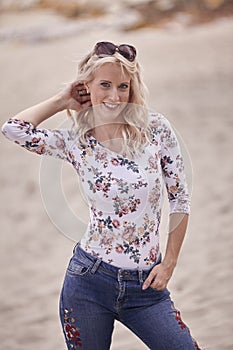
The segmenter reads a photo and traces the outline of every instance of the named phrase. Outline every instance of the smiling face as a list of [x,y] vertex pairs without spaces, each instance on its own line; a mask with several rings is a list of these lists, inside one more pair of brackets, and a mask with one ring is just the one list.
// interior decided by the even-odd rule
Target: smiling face
[[129,101],[130,87],[130,77],[127,73],[123,71],[120,65],[116,63],[105,63],[99,68],[97,70],[94,76],[94,79],[86,84],[89,88],[91,100],[95,115],[98,114],[102,121],[114,122]]

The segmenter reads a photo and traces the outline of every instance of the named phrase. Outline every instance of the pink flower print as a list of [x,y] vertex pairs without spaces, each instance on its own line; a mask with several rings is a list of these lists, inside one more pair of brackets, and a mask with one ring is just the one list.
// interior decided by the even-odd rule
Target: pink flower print
[[151,205],[153,212],[155,212],[158,206],[161,194],[160,191],[159,184],[156,184],[151,190],[150,194],[149,195],[149,202]]
[[115,251],[120,254],[123,253],[124,249],[122,245],[118,244],[117,245],[115,248]]
[[57,148],[60,149],[64,149],[65,147],[65,143],[63,139],[59,138],[56,139],[56,143],[55,143]]
[[171,194],[176,194],[178,191],[178,187],[176,186],[170,186],[169,188],[169,192],[173,193]]
[[115,158],[112,158],[111,161],[112,165],[117,166],[119,165],[119,161]]
[[101,229],[105,228],[106,227],[104,221],[102,220],[98,220],[98,222],[97,227]]
[[102,152],[99,150],[96,152],[95,159],[98,160],[102,160],[106,159],[107,155],[107,152],[106,151]]
[[44,154],[46,152],[45,145],[43,145],[39,146],[36,150],[36,153],[40,155]]
[[153,158],[153,156],[149,157],[148,161],[151,168],[156,169],[157,169],[158,166],[157,161],[157,156],[156,154]]
[[39,138],[33,137],[31,142],[34,143],[39,143],[41,139],[42,138]]
[[154,262],[155,262],[157,261],[158,249],[159,251],[158,247],[154,248],[156,247],[152,247],[150,250],[149,255],[150,260]]
[[102,236],[100,243],[101,245],[108,246],[112,244],[114,239],[113,236],[105,234],[105,235]]
[[101,191],[104,187],[104,183],[100,180],[96,180],[95,185],[96,190]]
[[103,188],[103,192],[105,192],[105,193],[109,191],[109,185],[108,184],[104,184]]
[[129,205],[129,210],[132,212],[136,211],[137,207],[141,202],[140,199],[135,199],[137,200],[131,201],[131,203]]
[[134,242],[136,240],[135,227],[131,225],[131,226],[126,227],[123,232],[123,239],[130,243]]
[[128,207],[124,206],[125,207],[120,207],[119,210],[119,217],[123,217],[121,216],[128,214],[128,210],[129,212]]
[[112,223],[115,228],[119,228],[120,227],[120,223],[117,219],[113,219],[115,220],[112,220]]
[[107,192],[109,191],[109,185],[105,182],[99,179],[97,180],[96,181],[93,187],[94,188],[98,191],[102,191],[106,193]]

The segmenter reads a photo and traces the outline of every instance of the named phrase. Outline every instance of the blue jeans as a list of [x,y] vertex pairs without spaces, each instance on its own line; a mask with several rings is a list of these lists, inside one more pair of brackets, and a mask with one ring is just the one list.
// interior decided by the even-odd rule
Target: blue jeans
[[112,266],[89,254],[76,245],[67,269],[60,299],[60,317],[68,350],[109,350],[115,320],[119,321],[127,327],[141,339],[152,350],[189,350],[200,349],[195,341],[191,336],[188,328],[181,319],[179,311],[175,309],[168,290],[159,291],[150,287],[146,290],[142,291],[142,284],[148,275],[149,271],[143,270],[125,270]]

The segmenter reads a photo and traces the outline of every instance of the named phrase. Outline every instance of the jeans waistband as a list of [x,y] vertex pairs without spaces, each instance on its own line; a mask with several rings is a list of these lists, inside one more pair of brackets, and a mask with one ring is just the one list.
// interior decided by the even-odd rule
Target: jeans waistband
[[150,268],[146,270],[140,269],[123,269],[109,264],[103,261],[99,258],[97,258],[86,252],[81,248],[78,243],[74,248],[73,252],[75,256],[77,256],[78,260],[85,264],[89,269],[90,272],[94,274],[98,270],[105,274],[106,274],[115,278],[118,280],[133,281],[138,281],[143,282],[147,277],[154,266],[161,263],[162,258],[161,254],[157,262],[153,264]]

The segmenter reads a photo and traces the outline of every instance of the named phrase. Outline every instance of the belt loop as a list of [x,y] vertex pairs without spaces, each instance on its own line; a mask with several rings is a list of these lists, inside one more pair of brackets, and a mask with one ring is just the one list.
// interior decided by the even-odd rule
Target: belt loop
[[90,271],[93,275],[97,270],[98,269],[100,264],[101,264],[102,261],[103,260],[98,258],[95,262],[90,270]]
[[80,244],[78,243],[77,242],[73,249],[73,255],[75,253],[76,249],[76,247]]
[[119,268],[117,276],[118,282],[121,283],[122,279],[122,271],[124,271],[120,268]]
[[138,275],[140,284],[141,283],[143,283],[143,270],[138,270]]

